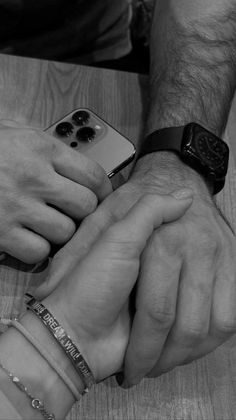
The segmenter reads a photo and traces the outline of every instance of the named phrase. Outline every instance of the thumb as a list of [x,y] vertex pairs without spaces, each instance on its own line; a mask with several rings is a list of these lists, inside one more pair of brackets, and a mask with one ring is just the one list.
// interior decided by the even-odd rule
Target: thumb
[[[173,221],[182,216],[188,208],[192,202],[193,192],[189,189],[181,189],[169,195],[155,195],[151,194],[143,197],[132,207],[123,219],[110,227],[109,232],[109,236],[113,232],[114,239],[123,243],[127,243],[131,241],[137,243],[138,247],[133,247],[134,252],[140,252],[144,247],[147,240],[152,233],[154,229],[158,228],[161,224]],[[96,219],[97,224],[95,225],[91,222],[89,217],[84,220],[79,229],[70,242],[62,248],[54,258],[48,275],[45,281],[36,291],[35,295],[40,299],[44,298],[49,295],[79,262],[85,256],[92,245],[104,230],[108,228],[110,218],[104,209]],[[59,264],[61,259],[64,264]]]
[[132,242],[138,245],[143,249],[147,241],[154,230],[158,228],[164,223],[168,223],[176,220],[183,216],[186,211],[192,203],[193,197],[193,190],[185,188],[176,191],[170,194],[166,195],[148,194],[144,196],[129,210],[124,218],[109,228],[108,232],[112,231],[116,242],[120,241],[123,243],[128,242],[128,243]]
[[185,193],[183,192],[176,195],[179,199],[169,195],[145,195],[133,206],[121,220],[116,222],[105,231],[93,245],[76,269],[73,275],[77,280],[79,277],[80,297],[83,303],[90,307],[94,305],[96,308],[96,315],[103,324],[108,320],[116,319],[128,298],[138,277],[139,269],[140,257],[148,240],[155,229],[159,227],[164,223],[173,221],[181,217],[190,205],[192,201],[192,196],[191,192]]
[[107,229],[111,222],[111,214],[106,208],[102,208],[102,203],[94,213],[85,218],[80,225],[77,231],[73,236],[53,257],[48,274],[41,285],[34,291],[34,295],[40,300],[46,297],[53,292],[64,278],[72,271],[85,256],[92,245],[96,241],[103,231]]

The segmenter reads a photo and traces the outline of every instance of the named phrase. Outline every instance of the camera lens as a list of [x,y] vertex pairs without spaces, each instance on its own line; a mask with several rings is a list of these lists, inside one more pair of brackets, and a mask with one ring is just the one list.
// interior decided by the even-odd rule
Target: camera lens
[[74,141],[70,143],[70,146],[73,148],[77,147],[78,143]]
[[71,135],[73,131],[73,125],[71,123],[67,122],[62,122],[57,125],[55,130],[58,135],[63,137],[66,136],[68,136],[67,137]]
[[75,124],[81,126],[85,125],[88,122],[89,118],[89,113],[85,111],[77,111],[72,115],[72,119]]
[[76,136],[79,141],[84,141],[84,142],[88,141],[92,141],[95,138],[96,134],[95,130],[93,128],[89,127],[85,127],[81,128],[77,131]]

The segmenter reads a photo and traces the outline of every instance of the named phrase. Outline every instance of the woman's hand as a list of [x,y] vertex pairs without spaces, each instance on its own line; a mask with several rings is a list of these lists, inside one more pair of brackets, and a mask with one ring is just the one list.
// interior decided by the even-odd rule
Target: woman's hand
[[128,342],[131,324],[129,312],[129,297],[139,273],[140,258],[143,250],[154,229],[158,228],[164,223],[171,222],[181,217],[192,203],[191,190],[186,190],[189,195],[185,198],[177,199],[170,195],[146,195],[133,206],[123,219],[115,223],[105,231],[93,245],[86,255],[70,273],[61,280],[57,288],[43,302],[65,328],[77,344],[92,370],[98,382],[122,369],[123,360]]

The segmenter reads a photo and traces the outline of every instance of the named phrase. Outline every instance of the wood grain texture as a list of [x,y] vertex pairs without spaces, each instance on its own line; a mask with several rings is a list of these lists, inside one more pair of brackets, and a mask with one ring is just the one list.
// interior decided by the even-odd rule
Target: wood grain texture
[[[14,119],[24,123],[43,128],[49,125],[74,108],[81,106],[91,108],[133,141],[137,142],[140,137],[145,116],[147,88],[147,80],[137,75],[99,69],[6,56],[0,56],[0,118]],[[179,368],[157,379],[146,379],[138,386],[128,391],[119,388],[113,377],[95,387],[83,400],[75,405],[68,416],[70,420],[191,420],[236,420],[236,337],[234,337],[211,354],[187,366]],[[15,316],[21,312],[23,305],[22,296],[27,287],[37,284],[46,276],[47,268],[39,268],[37,273],[32,273],[32,266],[27,266],[11,259],[7,259],[0,264],[0,318]],[[236,229],[236,172],[232,156],[225,188],[217,197],[218,204],[234,229]]]

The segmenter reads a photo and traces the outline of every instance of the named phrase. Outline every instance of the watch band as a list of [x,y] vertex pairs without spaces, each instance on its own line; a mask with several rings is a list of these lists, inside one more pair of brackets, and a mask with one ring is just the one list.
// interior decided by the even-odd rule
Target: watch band
[[[197,144],[194,140],[195,132],[198,139],[199,131],[200,129],[200,134],[211,136],[221,142],[221,149],[223,140],[214,135],[203,127],[196,123],[192,122],[184,126],[169,127],[160,129],[148,135],[139,152],[138,159],[148,154],[160,151],[172,151],[178,153],[182,160],[188,165],[197,171],[213,185],[213,194],[218,193],[224,186],[228,163],[222,161],[221,172],[216,167],[216,170],[207,164],[206,159],[201,162],[201,153],[199,156],[199,150],[195,148]],[[209,144],[208,146],[208,150],[202,152],[206,156],[209,151]],[[228,159],[226,151],[224,151],[224,159]],[[214,155],[212,161],[214,165]],[[217,151],[213,150],[217,154]],[[227,143],[226,145],[228,149]]]
[[179,127],[175,127],[165,128],[155,131],[148,136],[142,146],[138,158],[140,158],[147,154],[163,150],[172,150],[177,152],[181,152],[181,147],[183,135],[185,127],[180,125]]

